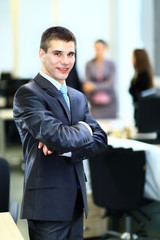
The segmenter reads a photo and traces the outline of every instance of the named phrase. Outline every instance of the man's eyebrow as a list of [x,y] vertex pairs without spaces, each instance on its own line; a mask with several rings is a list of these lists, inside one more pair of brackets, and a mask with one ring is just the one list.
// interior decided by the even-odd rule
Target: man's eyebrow
[[53,52],[63,52],[60,50],[53,50]]
[[69,54],[72,53],[70,54],[75,54],[75,51],[70,51]]

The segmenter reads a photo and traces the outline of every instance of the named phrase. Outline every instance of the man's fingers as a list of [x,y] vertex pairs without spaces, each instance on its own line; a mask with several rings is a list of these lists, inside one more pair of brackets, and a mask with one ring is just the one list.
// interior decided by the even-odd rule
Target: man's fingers
[[48,155],[47,154],[49,155],[53,153],[52,151],[48,150],[47,146],[41,142],[40,141],[38,147],[40,150],[43,146],[43,151],[44,155]]
[[39,142],[38,148],[41,149],[42,148],[44,144],[41,142]]
[[48,153],[48,149],[46,145],[43,145],[43,151],[44,155],[47,155]]
[[49,155],[53,153],[52,151],[48,150],[48,153]]

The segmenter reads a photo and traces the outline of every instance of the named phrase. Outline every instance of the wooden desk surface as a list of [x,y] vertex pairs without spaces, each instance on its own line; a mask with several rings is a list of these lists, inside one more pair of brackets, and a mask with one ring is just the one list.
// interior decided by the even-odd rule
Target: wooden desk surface
[[4,120],[12,120],[13,118],[13,109],[11,108],[7,109],[0,109],[0,118]]
[[24,239],[21,234],[10,214],[9,212],[4,212],[6,213],[0,213],[0,239],[3,240],[24,240]]
[[97,119],[97,121],[104,131],[110,135],[108,136],[111,136],[115,138],[130,138],[130,137],[135,135],[136,134],[136,130],[134,124],[134,122],[128,123],[127,123],[122,119]]

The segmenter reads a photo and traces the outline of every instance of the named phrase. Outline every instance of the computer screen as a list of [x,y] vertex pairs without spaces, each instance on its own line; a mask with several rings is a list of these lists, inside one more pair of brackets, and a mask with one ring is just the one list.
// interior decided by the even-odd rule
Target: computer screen
[[13,101],[14,95],[17,90],[21,85],[25,84],[31,80],[28,78],[13,78],[9,80],[4,80],[5,82],[4,87],[5,85],[5,95],[7,99],[7,106],[5,107],[9,108],[13,106]]

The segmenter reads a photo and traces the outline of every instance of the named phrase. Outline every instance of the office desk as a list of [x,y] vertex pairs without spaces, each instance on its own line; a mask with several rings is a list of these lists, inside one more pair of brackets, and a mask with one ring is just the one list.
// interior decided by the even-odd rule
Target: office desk
[[[147,198],[152,199],[158,201],[160,201],[160,152],[160,146],[156,145],[150,144],[132,139],[128,139],[126,136],[126,132],[125,131],[126,127],[123,121],[119,119],[115,119],[107,120],[109,119],[105,120],[97,120],[100,125],[104,130],[106,133],[111,132],[113,132],[108,137],[108,144],[116,148],[120,147],[125,148],[131,148],[135,151],[137,150],[141,150],[145,151],[146,159],[146,179],[144,189],[144,196]],[[84,164],[88,180],[87,187],[87,192],[90,193],[92,192],[91,186],[90,179],[89,167],[87,161]],[[136,131],[133,124],[131,124],[129,130],[130,130],[130,134],[131,138],[135,133],[136,135]]]
[[5,213],[0,213],[0,239],[9,240],[24,240],[24,239],[21,234],[18,228],[17,227],[17,226],[13,220],[9,212],[3,212]]
[[122,119],[118,118],[116,119],[96,119],[99,124],[106,133],[108,133],[108,135],[113,137],[116,138],[127,138],[127,139],[131,137],[131,136],[135,136],[137,130],[136,129],[133,121],[129,123],[127,123]]

